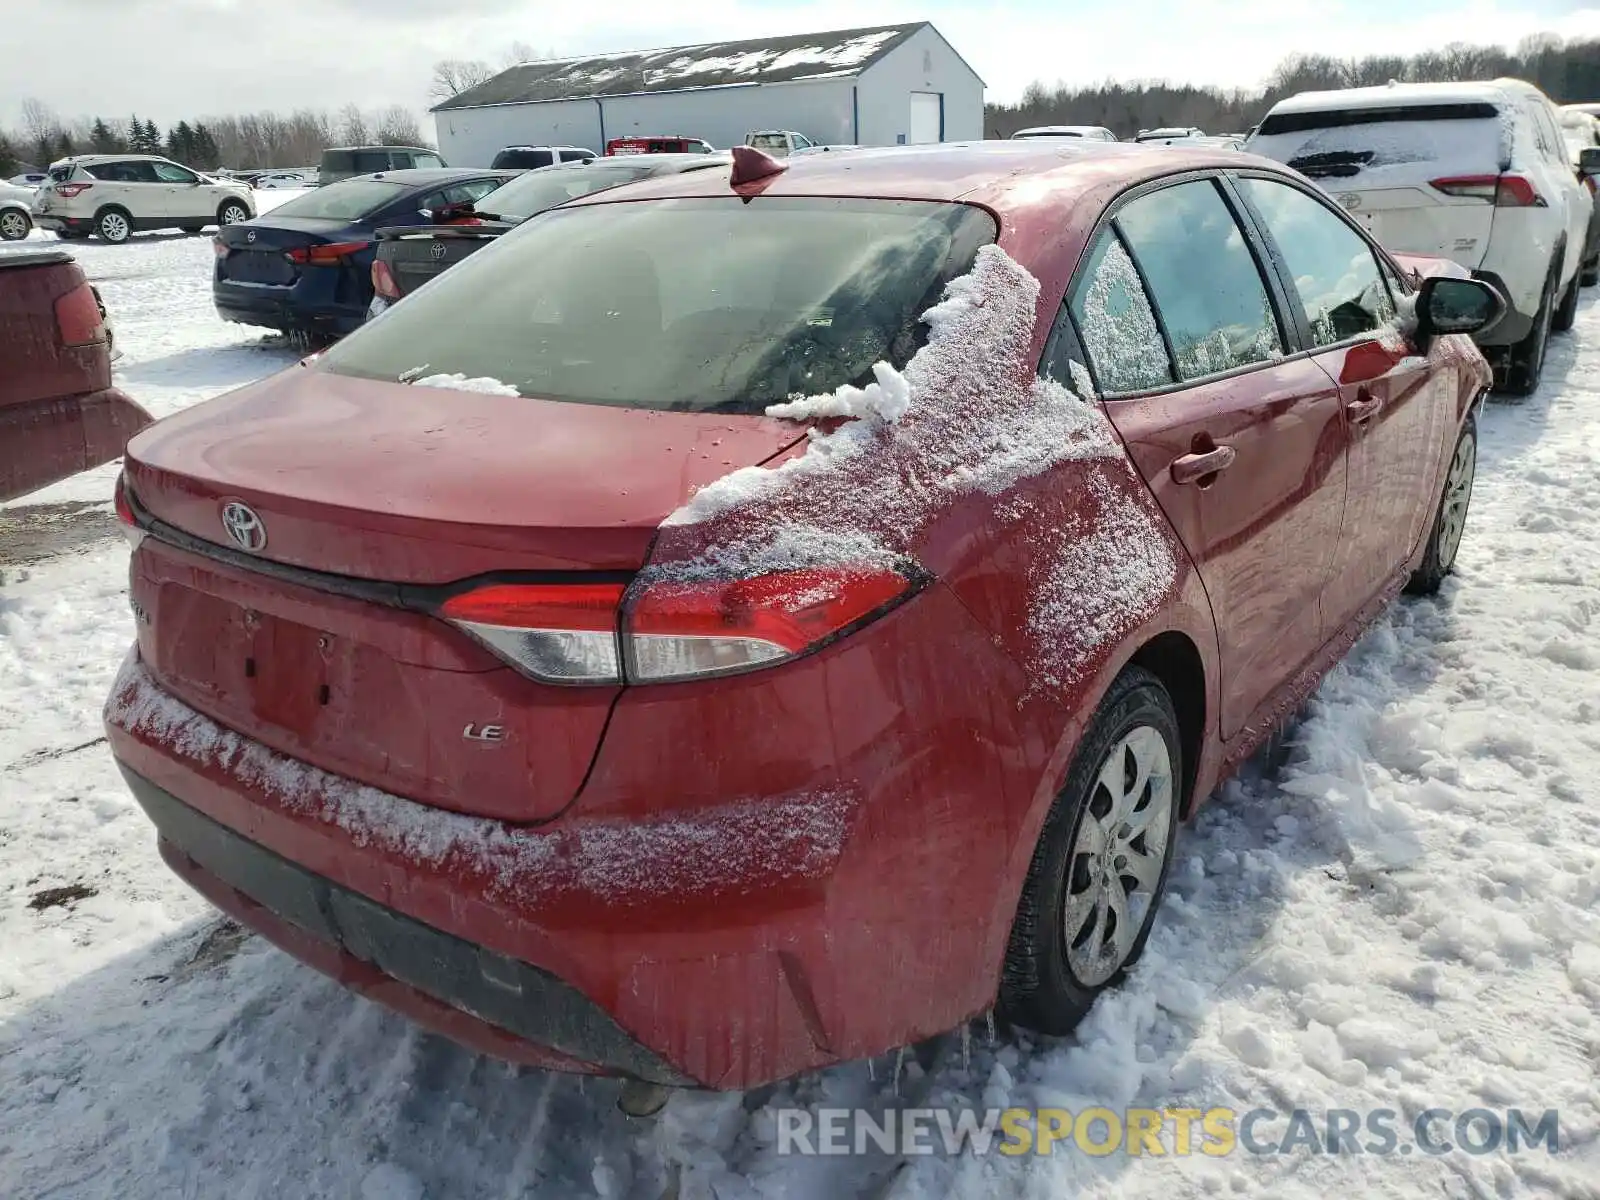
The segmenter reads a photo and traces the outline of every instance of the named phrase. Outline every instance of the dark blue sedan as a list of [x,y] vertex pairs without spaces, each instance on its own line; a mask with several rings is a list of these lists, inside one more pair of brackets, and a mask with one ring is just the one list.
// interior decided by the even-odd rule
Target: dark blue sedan
[[304,335],[341,336],[363,324],[373,297],[371,275],[376,230],[381,227],[423,224],[428,213],[449,205],[475,202],[520,172],[459,169],[395,170],[358,177],[321,187],[252,220],[221,228],[215,239],[214,304],[223,319]]

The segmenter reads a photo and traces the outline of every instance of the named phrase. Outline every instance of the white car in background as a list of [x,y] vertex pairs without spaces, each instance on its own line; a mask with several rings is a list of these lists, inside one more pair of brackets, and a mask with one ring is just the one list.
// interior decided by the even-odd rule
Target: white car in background
[[1523,396],[1535,390],[1542,372],[1549,333],[1572,327],[1594,201],[1570,163],[1554,106],[1542,92],[1524,81],[1504,79],[1490,82],[1402,84],[1295,95],[1274,105],[1244,149],[1285,163],[1312,178],[1389,250],[1449,257],[1500,289],[1511,309],[1481,340],[1503,389]]
[[43,173],[30,173],[16,175],[7,181],[10,185],[18,187],[25,187],[31,190],[36,188],[47,182],[48,176]]
[[0,182],[0,241],[19,241],[26,238],[33,228],[30,209],[35,189]]
[[255,178],[252,185],[255,189],[308,188],[315,185],[315,175],[292,171],[267,172]]
[[51,164],[48,183],[33,195],[31,210],[34,223],[69,240],[95,235],[110,243],[124,243],[133,232],[172,228],[194,233],[209,225],[228,225],[248,220],[257,215],[248,184],[204,176],[159,155],[76,155]]
[[1100,141],[1114,142],[1118,140],[1114,132],[1106,127],[1082,125],[1057,125],[1024,128],[1012,134],[1011,139],[1059,138],[1064,137]]

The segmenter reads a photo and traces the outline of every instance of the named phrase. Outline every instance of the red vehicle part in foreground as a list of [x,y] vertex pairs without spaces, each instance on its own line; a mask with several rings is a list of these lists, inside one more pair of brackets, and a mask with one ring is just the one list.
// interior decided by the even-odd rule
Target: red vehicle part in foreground
[[109,345],[99,300],[75,261],[63,251],[0,255],[0,501],[9,500],[120,456],[129,438],[150,422],[149,414],[111,384]]
[[[1236,153],[999,144],[806,158],[733,191],[719,170],[648,181],[551,211],[307,365],[165,420],[132,443],[118,507],[137,542],[129,581],[139,637],[105,710],[110,746],[175,870],[216,903],[308,963],[470,1045],[511,1059],[670,1084],[741,1088],[906,1044],[1015,998],[1026,971],[1067,969],[1086,943],[1084,875],[1155,903],[1172,849],[1121,832],[1186,815],[1291,712],[1408,580],[1442,578],[1439,548],[1488,368],[1467,339],[1402,331],[1394,304],[1429,293],[1292,172]],[[1035,1027],[1065,1026],[1138,950],[1123,948]],[[925,352],[899,333],[948,293]],[[1094,822],[1121,854],[1055,840]],[[778,420],[765,409],[796,393],[832,398]],[[810,423],[871,399],[882,407],[855,424]],[[1144,282],[1193,294],[1150,314]],[[1277,266],[1307,245],[1331,247],[1325,261]],[[1494,298],[1466,280],[1459,310]],[[1329,295],[1299,293],[1330,264]]]

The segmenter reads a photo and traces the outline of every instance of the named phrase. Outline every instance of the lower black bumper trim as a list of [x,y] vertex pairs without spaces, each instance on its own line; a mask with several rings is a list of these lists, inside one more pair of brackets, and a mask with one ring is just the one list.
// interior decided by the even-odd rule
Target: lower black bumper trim
[[440,930],[384,906],[297,865],[206,816],[119,762],[119,767],[135,797],[166,840],[222,882],[279,917],[407,985],[527,1041],[584,1062],[650,1083],[690,1087],[694,1083],[630,1037],[611,1017],[579,991],[552,974]]

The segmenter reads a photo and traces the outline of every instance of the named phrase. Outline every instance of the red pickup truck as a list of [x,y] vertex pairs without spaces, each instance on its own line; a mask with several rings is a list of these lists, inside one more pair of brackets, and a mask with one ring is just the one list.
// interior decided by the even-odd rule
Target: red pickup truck
[[8,500],[121,456],[129,438],[152,421],[148,412],[111,384],[110,343],[101,300],[74,259],[61,250],[0,255],[0,436],[0,501]]

